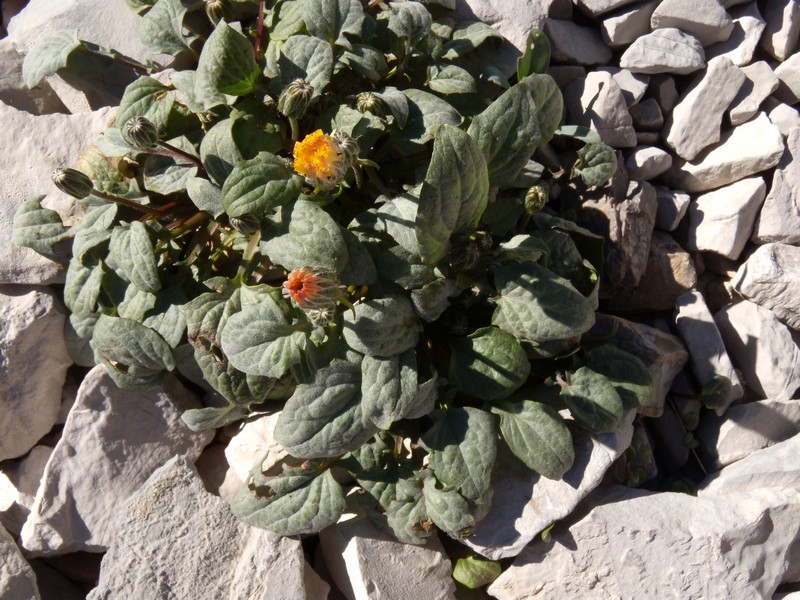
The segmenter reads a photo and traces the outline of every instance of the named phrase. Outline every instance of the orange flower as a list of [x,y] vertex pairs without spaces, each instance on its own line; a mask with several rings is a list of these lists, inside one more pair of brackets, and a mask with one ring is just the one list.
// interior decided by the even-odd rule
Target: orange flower
[[294,164],[295,171],[305,177],[309,184],[322,189],[329,189],[339,184],[347,170],[347,161],[339,145],[335,139],[319,130],[306,136],[303,140],[296,142],[293,150]]
[[325,309],[335,307],[337,301],[342,295],[342,287],[339,283],[334,273],[322,269],[316,270],[306,267],[301,267],[291,271],[283,285],[283,294],[290,297],[298,307],[305,309]]

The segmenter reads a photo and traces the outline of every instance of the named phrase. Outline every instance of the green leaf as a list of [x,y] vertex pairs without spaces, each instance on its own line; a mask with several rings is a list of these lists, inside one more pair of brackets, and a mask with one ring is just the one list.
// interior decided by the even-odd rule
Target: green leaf
[[612,432],[617,429],[622,418],[624,407],[621,399],[613,385],[605,376],[586,367],[581,367],[573,373],[569,373],[566,385],[562,384],[561,396],[575,419],[583,426],[594,433],[601,433]]
[[42,207],[40,202],[46,197],[42,195],[29,198],[18,207],[15,213],[13,221],[12,243],[16,245],[30,248],[43,255],[60,260],[68,258],[70,254],[69,247],[72,234],[70,230],[63,225],[61,218],[56,211]]
[[[231,509],[234,515],[247,524],[285,536],[316,533],[328,526],[336,523],[346,507],[345,497],[342,487],[337,483],[329,469],[320,473],[315,464],[304,468],[310,473],[305,477],[299,478],[295,475],[284,475],[276,477],[260,477],[241,488],[231,501]],[[276,493],[275,488],[280,489],[283,483],[281,479],[301,480],[301,484],[284,493]],[[294,471],[303,470],[302,466]]]
[[111,236],[111,227],[116,217],[118,205],[110,203],[96,206],[87,212],[82,221],[73,228],[75,235],[72,246],[72,253],[75,258],[82,259],[86,253],[109,240]]
[[114,264],[125,278],[141,290],[154,293],[161,289],[153,243],[148,235],[146,226],[138,221],[133,221],[127,229],[115,229],[111,239],[109,254],[114,259]]
[[419,413],[427,414],[433,407],[431,389],[435,389],[435,380],[430,380],[420,385],[418,381],[417,365],[415,353],[410,350],[398,355],[384,358],[365,356],[361,363],[362,378],[361,383],[362,408],[364,417],[383,430],[389,429],[394,422]]
[[272,11],[273,16],[270,33],[269,37],[270,41],[284,41],[294,35],[302,32],[305,28],[305,24],[303,21],[303,13],[306,7],[307,2],[304,0],[286,0],[276,4]]
[[185,410],[181,415],[181,419],[193,432],[202,432],[222,427],[239,420],[246,418],[250,413],[249,409],[233,404],[229,404],[223,407],[209,407]]
[[502,35],[485,23],[478,21],[463,21],[458,24],[454,30],[452,40],[444,45],[444,53],[443,58],[448,59],[454,59],[462,57],[471,52],[477,48],[486,41],[491,40],[499,44],[503,39]]
[[431,323],[437,320],[441,315],[450,305],[450,298],[457,296],[461,291],[453,280],[447,279],[438,279],[427,284],[420,289],[411,290],[411,299],[415,310],[420,317],[425,321]]
[[460,392],[485,401],[494,401],[506,398],[524,384],[530,373],[531,366],[523,348],[514,336],[495,327],[483,327],[464,338],[457,338],[450,343],[451,351],[448,379]]
[[459,112],[452,106],[444,100],[430,93],[412,88],[403,91],[408,101],[408,117],[402,132],[404,138],[415,144],[424,144],[433,139],[436,131],[440,125],[460,125],[462,118]]
[[[186,159],[157,155],[150,155],[145,159],[143,178],[145,188],[150,192],[166,195],[185,191],[187,180],[195,175],[197,171],[197,167]],[[194,149],[185,138],[180,138],[185,142],[181,144],[176,143],[172,144],[186,150],[191,148],[190,153],[195,154]]]
[[491,583],[499,577],[502,571],[500,563],[486,559],[476,555],[463,558],[459,558],[453,570],[453,578],[465,586],[470,589],[477,589]]
[[599,187],[605,184],[609,181],[616,170],[617,164],[616,151],[605,144],[601,142],[587,144],[578,151],[578,162],[573,169],[573,177],[579,174],[584,184],[588,187]]
[[96,363],[93,350],[90,345],[95,325],[99,317],[95,314],[86,316],[80,316],[73,312],[66,321],[64,329],[64,337],[68,352],[70,357],[75,364],[82,367],[93,367]]
[[441,68],[434,66],[430,67],[428,72],[429,78],[428,85],[431,90],[443,94],[464,94],[477,92],[477,86],[474,78],[466,69],[453,65],[447,65]]
[[474,510],[469,501],[456,490],[445,486],[441,487],[433,475],[424,478],[423,490],[426,510],[429,516],[438,527],[453,537],[463,538],[468,536],[475,524],[476,520],[473,514]]
[[407,39],[413,43],[420,41],[431,31],[432,22],[432,18],[429,12],[423,4],[417,2],[391,3],[391,12],[388,21],[388,29],[398,37]]
[[513,181],[526,164],[537,147],[548,142],[559,123],[562,115],[563,101],[560,91],[552,78],[547,75],[530,75],[506,91],[485,110],[474,118],[468,132],[485,156],[488,165],[491,187],[502,187],[508,182]]
[[151,293],[143,291],[133,285],[126,287],[124,300],[117,305],[116,316],[141,322],[144,318],[145,313],[153,308],[156,302],[156,296]]
[[269,297],[265,297],[260,303],[244,306],[241,311],[229,317],[221,332],[221,346],[232,366],[245,373],[268,377],[278,378],[284,375],[292,365],[299,363],[302,358],[302,353],[307,342],[306,334],[287,320],[277,303]]
[[396,500],[391,502],[385,511],[386,523],[397,539],[404,543],[420,545],[425,543],[435,529],[429,517],[424,496],[420,493],[417,498],[409,500]]
[[255,60],[253,46],[243,34],[233,28],[222,19],[209,37],[204,46],[198,63],[195,87],[201,89],[207,86],[219,93],[236,96],[244,96],[253,91],[255,83],[261,72]]
[[549,255],[549,249],[542,239],[526,234],[520,234],[514,236],[506,242],[502,242],[495,251],[494,254],[498,262],[502,263],[513,262],[537,262],[544,256]]
[[496,288],[500,294],[491,322],[521,340],[540,342],[565,339],[581,335],[590,329],[594,322],[594,312],[589,301],[574,288],[569,281],[556,275],[546,268],[534,263],[497,266],[495,273]]
[[45,34],[32,46],[25,57],[22,68],[22,76],[25,83],[30,89],[37,86],[43,78],[60,70],[67,67],[68,60],[73,51],[81,46],[81,41],[77,38],[77,30],[57,30]]
[[526,40],[525,49],[522,56],[517,59],[517,79],[521,80],[532,74],[545,74],[549,65],[551,54],[551,48],[549,40],[545,34],[539,29],[531,29]]
[[549,479],[558,480],[570,469],[574,461],[574,449],[571,434],[564,421],[554,408],[543,403],[530,400],[521,392],[507,401],[492,405],[492,411],[500,416],[500,433],[514,455],[532,470]]
[[338,273],[344,269],[348,261],[347,247],[337,223],[326,211],[313,201],[300,199],[293,206],[284,208],[283,227],[289,231],[282,235],[261,242],[262,253],[268,256],[273,263],[280,265],[290,271],[296,268],[307,267],[330,269]]
[[295,35],[286,40],[281,48],[278,63],[280,77],[273,81],[272,89],[275,94],[279,94],[285,86],[295,79],[305,79],[313,88],[313,97],[319,96],[330,81],[334,63],[333,54],[330,44],[316,37],[301,35]]
[[589,128],[589,127],[578,125],[562,125],[555,131],[555,135],[571,137],[580,140],[587,144],[600,143],[602,140],[598,132]]
[[310,34],[325,41],[331,46],[340,46],[347,49],[352,47],[346,33],[356,37],[360,37],[365,16],[361,2],[357,0],[318,0],[310,1],[306,0],[304,4],[303,19]]
[[422,259],[434,264],[447,254],[451,234],[475,227],[488,203],[489,180],[486,162],[480,150],[469,135],[457,127],[445,125],[439,129],[435,139],[431,161],[423,182],[416,219],[416,230]]
[[350,49],[342,53],[342,55],[339,60],[348,65],[353,72],[372,81],[378,81],[385,76],[388,70],[386,59],[383,53],[370,46],[363,44],[352,44]]
[[187,11],[182,0],[158,0],[139,22],[138,30],[141,40],[154,51],[167,54],[177,55],[183,52],[191,51],[190,44],[196,36],[184,35],[183,19]]
[[585,360],[586,366],[609,379],[620,396],[625,408],[649,407],[654,404],[654,390],[652,378],[647,368],[639,358],[610,344],[604,344],[586,353]]
[[409,99],[406,94],[394,87],[387,87],[381,92],[375,92],[375,95],[385,103],[394,118],[397,125],[401,130],[405,127],[409,117]]
[[365,422],[361,401],[361,374],[359,366],[340,359],[334,359],[330,364],[317,371],[312,382],[298,385],[293,395],[286,403],[277,422],[274,434],[276,440],[293,456],[300,458],[334,457],[355,450],[373,436],[377,429],[373,424]]
[[96,323],[91,344],[97,356],[113,365],[115,371],[136,375],[137,370],[158,372],[164,369],[174,370],[175,363],[171,348],[161,336],[151,329],[133,320],[102,315]]
[[64,290],[64,301],[67,307],[72,313],[81,317],[86,317],[95,313],[104,273],[103,263],[95,261],[86,266],[78,258],[73,258],[70,262],[67,272]]
[[418,320],[409,301],[405,296],[395,295],[366,301],[356,305],[354,309],[345,313],[342,333],[345,340],[352,349],[367,355],[387,357],[406,351],[416,345],[420,329]]
[[219,217],[224,211],[221,198],[221,190],[211,182],[206,179],[194,176],[186,178],[186,191],[195,206],[200,210],[208,212],[215,218]]
[[264,152],[251,160],[239,162],[233,169],[223,185],[221,193],[221,202],[227,214],[232,217],[238,217],[249,214],[263,215],[281,205],[286,204],[298,198],[302,189],[302,179],[289,168],[284,160],[270,153]]
[[170,93],[167,87],[151,77],[144,76],[137,79],[127,87],[117,110],[115,121],[117,128],[121,130],[128,121],[135,117],[144,117],[150,120],[156,126],[156,130],[163,134],[166,130],[168,118],[174,102],[174,94]]

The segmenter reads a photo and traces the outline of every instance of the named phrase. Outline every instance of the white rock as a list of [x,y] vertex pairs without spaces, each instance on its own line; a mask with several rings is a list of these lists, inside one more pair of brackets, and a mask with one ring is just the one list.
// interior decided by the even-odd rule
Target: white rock
[[[560,90],[564,90],[575,81],[586,77],[587,71],[585,67],[578,65],[551,65],[548,67],[547,72],[555,81]],[[598,69],[608,69],[613,67],[601,67]]]
[[638,0],[577,0],[577,5],[583,9],[589,14],[593,16],[597,16],[616,9],[635,3]]
[[225,451],[226,457],[231,468],[241,481],[246,481],[251,470],[260,460],[262,471],[266,471],[286,457],[288,453],[274,438],[273,432],[280,413],[258,417],[244,423],[239,431],[230,441]]
[[648,181],[667,171],[672,166],[672,156],[665,151],[657,147],[649,146],[637,146],[631,152],[625,160],[625,166],[632,178]]
[[22,10],[27,3],[27,0],[4,0],[0,8],[0,12],[2,12],[2,24],[4,29],[7,29],[9,23],[12,18]]
[[643,35],[650,33],[650,17],[661,0],[651,0],[651,1],[626,7],[606,16],[601,23],[601,33],[606,44],[613,48],[617,48],[628,45]]
[[571,21],[565,20],[549,19],[545,21],[544,30],[550,41],[551,47],[551,57],[554,62],[559,62],[586,65],[600,65],[609,63],[612,57],[612,51],[606,46],[598,32],[592,28],[579,26]]
[[762,111],[757,117],[746,123],[723,133],[719,143],[705,150],[692,161],[676,160],[670,170],[664,176],[664,181],[672,187],[691,192],[699,192],[715,189],[776,166],[783,155],[784,145],[780,131],[769,120]]
[[35,114],[56,113],[54,112],[67,113],[66,108],[49,85],[45,81],[38,88],[31,90],[25,85],[22,78],[22,58],[7,37],[0,41],[0,102],[20,110]]
[[770,243],[759,247],[741,266],[732,281],[733,288],[744,297],[774,312],[779,319],[795,330],[800,330],[800,248],[782,243]]
[[300,541],[248,526],[238,521],[223,500],[205,491],[195,468],[186,457],[176,456],[151,474],[149,479],[122,506],[115,524],[118,535],[103,560],[98,586],[87,597],[91,600],[118,598],[157,598],[235,600],[314,600],[327,596],[307,596],[306,574],[316,579],[314,585],[321,583],[305,562]]
[[47,462],[54,449],[47,446],[40,445],[34,447],[26,456],[11,466],[0,470],[0,522],[7,531],[15,536],[19,534],[33,504]]
[[662,73],[687,74],[702,69],[705,65],[705,56],[702,45],[696,38],[677,29],[668,28],[654,31],[639,38],[630,45],[620,58],[620,66],[634,72],[651,74]]
[[585,79],[576,81],[564,91],[565,103],[572,117],[572,122],[590,127],[598,132],[605,143],[616,148],[636,146],[635,133],[623,94],[612,75],[606,72],[590,72]]
[[426,544],[418,546],[399,542],[381,530],[365,517],[357,517],[344,520],[320,532],[320,542],[324,560],[334,582],[348,600],[376,600],[385,598],[395,600],[455,600],[455,586],[451,574],[452,566],[436,535],[431,536]]
[[693,250],[714,252],[734,260],[738,258],[751,236],[756,218],[766,195],[766,184],[763,178],[755,177],[741,180],[728,186],[700,195],[689,207],[688,247]]
[[778,88],[779,80],[768,64],[764,61],[759,61],[741,69],[746,78],[736,97],[731,104],[728,112],[731,124],[737,126],[747,121],[758,112],[762,102]]
[[779,80],[779,86],[775,94],[776,98],[791,105],[797,104],[800,100],[800,54],[794,54],[775,68],[775,74]]
[[207,491],[220,497],[225,501],[230,502],[239,489],[243,486],[243,480],[238,477],[228,463],[225,454],[225,446],[221,444],[216,444],[206,448],[195,462],[195,466]]
[[766,26],[761,41],[761,47],[770,55],[780,61],[786,60],[796,48],[800,34],[800,4],[795,0],[765,0],[761,5],[763,16],[766,22]]
[[658,206],[655,224],[656,228],[666,231],[673,231],[677,228],[687,211],[691,200],[690,196],[686,193],[680,190],[672,190],[665,186],[655,186],[657,196]]
[[679,95],[675,83],[674,78],[666,74],[660,74],[651,77],[649,88],[651,96],[655,98],[661,108],[663,114],[667,114],[671,112],[678,101]]
[[50,177],[55,168],[74,165],[81,152],[96,142],[112,113],[109,109],[102,109],[94,113],[75,115],[60,114],[36,116],[0,103],[0,129],[12,143],[6,143],[0,157],[0,172],[15,173],[13,177],[0,177],[0,256],[4,257],[0,267],[0,283],[16,283],[39,284],[64,282],[64,267],[27,248],[11,244],[13,216],[18,206],[29,197],[40,194],[47,194],[47,206],[65,213],[73,200],[55,188],[51,182]]
[[763,107],[772,123],[778,127],[784,137],[788,137],[792,129],[800,127],[800,111],[793,107],[779,101],[770,97],[763,102]]
[[727,40],[733,30],[733,23],[731,17],[720,4],[718,0],[662,0],[651,16],[651,26],[653,30],[668,28],[676,28],[692,35],[704,46]]
[[656,99],[651,97],[644,100],[630,107],[629,110],[633,123],[634,127],[639,134],[642,130],[651,131],[660,131],[664,124],[664,118],[660,107]]
[[48,463],[30,515],[23,528],[21,537],[24,547],[34,555],[63,554],[80,550],[94,552],[107,550],[114,538],[114,512],[110,508],[125,501],[159,467],[176,455],[186,455],[194,461],[213,436],[213,432],[193,433],[180,418],[181,408],[191,407],[196,401],[190,392],[171,376],[167,377],[161,390],[153,392],[131,392],[118,389],[101,365],[89,371],[81,386],[76,403],[68,418],[62,435]]
[[[620,88],[626,101],[626,105],[630,107],[637,104],[643,96],[647,90],[650,78],[647,74],[632,73],[626,69],[612,66],[602,66],[592,69],[595,71],[600,71],[610,73]],[[586,76],[585,71],[582,76]],[[565,85],[562,89],[567,87]]]
[[0,285],[0,460],[19,457],[27,453],[56,423],[61,402],[61,387],[64,383],[67,369],[71,364],[63,337],[65,317],[58,304],[55,296],[46,288],[37,287]]
[[0,597],[4,600],[40,600],[40,598],[35,575],[31,567],[25,559],[11,536],[0,526]]
[[673,149],[681,158],[691,161],[705,148],[719,141],[722,119],[726,110],[737,94],[746,78],[743,72],[726,57],[719,57],[709,61],[705,72],[695,78],[684,93],[668,118],[662,133],[668,146]]
[[[39,559],[32,559],[30,564],[36,576],[36,580],[40,595],[43,600],[85,600],[86,596],[86,591],[78,588],[76,584],[66,577],[60,572],[46,564]],[[85,556],[76,555],[79,560]]]
[[712,383],[715,379],[730,381],[730,388],[725,392],[720,392],[713,402],[717,413],[721,415],[732,402],[743,397],[744,392],[738,376],[726,351],[721,335],[700,292],[690,292],[678,298],[676,302],[676,326],[687,348],[692,369],[700,385],[705,386]]
[[715,320],[725,343],[726,348],[734,363],[742,371],[746,385],[761,397],[780,401],[792,398],[800,385],[800,350],[792,337],[791,331],[781,323],[773,312],[750,301],[743,300],[734,304],[728,305],[716,313]]
[[723,467],[745,458],[761,450],[800,434],[800,400],[776,400],[768,399],[731,406],[721,418],[712,414],[701,423],[697,436],[701,441],[705,459],[718,468]]
[[733,30],[729,38],[725,41],[706,48],[706,55],[708,59],[719,56],[726,56],[737,66],[741,67],[750,63],[757,47],[766,24],[760,14],[756,3],[752,2],[730,12],[733,19]]
[[677,598],[685,600],[769,598],[785,572],[786,543],[792,533],[774,532],[769,510],[770,502],[764,498],[742,496],[735,503],[721,496],[695,498],[686,494],[665,492],[659,493],[616,487],[609,490],[599,504],[578,522],[554,529],[552,542],[537,541],[529,546],[487,590],[497,600],[519,600],[537,598]]
[[571,513],[580,501],[599,485],[611,464],[625,451],[632,439],[634,411],[628,411],[617,432],[593,436],[581,429],[574,431],[575,460],[571,469],[560,481],[542,478],[528,471],[517,471],[511,468],[495,469],[492,479],[493,495],[492,506],[487,516],[477,524],[471,536],[463,541],[466,545],[486,557],[495,560],[518,555],[542,530]]
[[787,136],[785,153],[773,175],[772,184],[759,216],[753,232],[753,242],[760,244],[778,241],[791,244],[800,242],[800,128],[796,128]]

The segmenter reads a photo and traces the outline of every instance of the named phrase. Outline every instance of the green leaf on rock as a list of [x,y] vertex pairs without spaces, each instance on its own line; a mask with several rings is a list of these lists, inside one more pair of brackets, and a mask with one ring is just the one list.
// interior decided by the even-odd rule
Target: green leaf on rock
[[586,366],[608,378],[620,396],[625,408],[632,408],[652,406],[654,402],[654,390],[652,378],[647,368],[639,358],[610,344],[606,344],[588,351],[585,358]]
[[138,376],[142,374],[148,376],[165,370],[174,370],[175,364],[172,349],[162,337],[151,329],[133,320],[102,315],[96,323],[91,344],[96,354],[103,362],[111,365],[113,371],[123,375]]
[[453,578],[465,586],[470,589],[477,589],[491,583],[500,576],[502,569],[500,563],[483,558],[479,556],[474,555],[464,558],[459,558],[456,562],[453,572]]
[[602,186],[608,182],[616,170],[617,164],[616,151],[612,148],[603,143],[590,143],[581,148],[578,152],[578,162],[573,169],[573,177],[579,175],[585,185],[590,188]]
[[77,30],[58,30],[47,33],[37,40],[25,56],[22,68],[22,76],[25,83],[30,89],[37,86],[43,78],[67,67],[70,54],[81,46],[81,41],[77,38]]
[[86,264],[74,257],[70,262],[67,272],[64,290],[64,301],[68,309],[74,314],[80,317],[87,317],[95,313],[98,298],[100,293],[104,271],[103,263],[94,260]]
[[622,400],[611,382],[605,376],[586,367],[581,367],[573,373],[568,374],[567,383],[562,385],[561,396],[575,419],[583,426],[594,433],[603,433],[612,432],[617,429],[622,418],[624,409]]
[[30,248],[41,254],[61,261],[69,257],[69,247],[72,234],[70,230],[63,225],[61,218],[56,211],[42,207],[41,202],[44,196],[37,196],[28,199],[19,206],[15,213],[13,222],[12,243]]

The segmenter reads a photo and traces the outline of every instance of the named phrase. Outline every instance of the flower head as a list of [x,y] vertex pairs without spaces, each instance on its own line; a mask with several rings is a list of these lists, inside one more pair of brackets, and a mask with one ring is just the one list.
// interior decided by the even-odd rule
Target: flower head
[[328,311],[335,308],[336,303],[343,295],[343,289],[334,273],[324,269],[312,269],[305,266],[291,271],[283,285],[283,295],[290,297],[297,306],[303,309],[319,311]]
[[334,138],[317,130],[295,144],[293,152],[295,171],[304,176],[309,184],[324,190],[332,188],[341,182],[349,167],[348,161],[339,144]]

